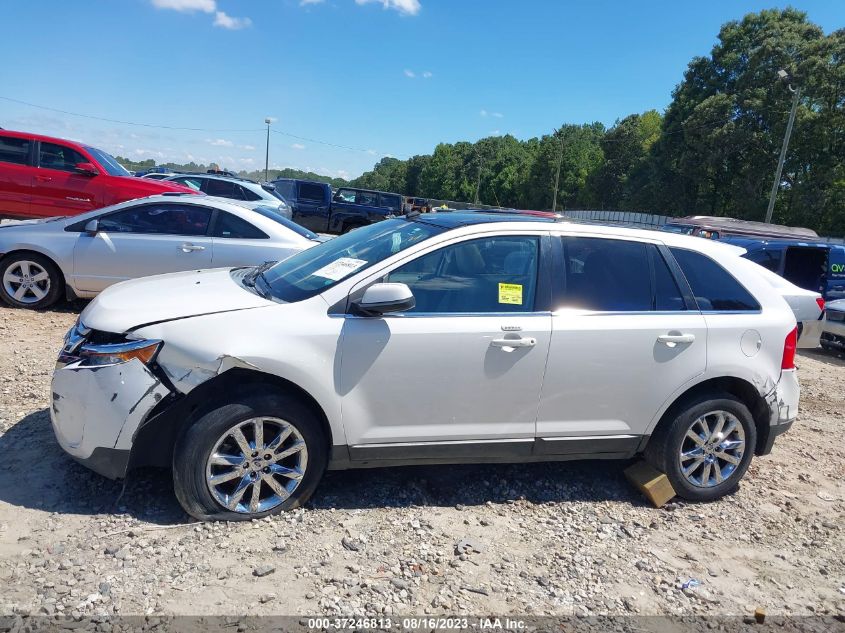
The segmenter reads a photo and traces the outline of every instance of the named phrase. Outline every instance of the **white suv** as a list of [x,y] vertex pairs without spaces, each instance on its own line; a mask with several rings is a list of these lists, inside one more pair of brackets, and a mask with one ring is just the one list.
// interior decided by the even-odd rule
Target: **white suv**
[[270,267],[223,269],[172,274],[121,283],[104,291],[87,307],[67,337],[53,380],[51,416],[58,441],[67,452],[96,471],[113,478],[140,464],[172,465],[176,495],[188,513],[199,518],[253,518],[301,505],[313,493],[325,469],[461,462],[508,462],[631,457],[641,453],[668,476],[679,495],[692,500],[714,500],[735,489],[754,454],[768,454],[775,437],[788,429],[797,415],[799,390],[794,363],[797,322],[786,302],[736,247],[680,235],[479,213],[445,213],[387,220],[325,242]]

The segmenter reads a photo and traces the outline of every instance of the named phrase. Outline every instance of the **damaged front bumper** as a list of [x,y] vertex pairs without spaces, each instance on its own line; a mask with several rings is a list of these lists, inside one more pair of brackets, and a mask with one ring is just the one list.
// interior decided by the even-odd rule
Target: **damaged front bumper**
[[765,398],[770,412],[768,429],[758,439],[757,455],[765,455],[770,453],[776,438],[789,430],[797,417],[800,394],[800,388],[796,369],[790,369],[781,371],[781,376],[774,390]]
[[127,362],[105,365],[86,365],[81,361],[57,365],[52,382],[51,423],[60,446],[75,459],[96,472],[110,478],[119,478],[125,476],[135,433],[159,401],[169,394],[170,390],[139,360],[133,359]]

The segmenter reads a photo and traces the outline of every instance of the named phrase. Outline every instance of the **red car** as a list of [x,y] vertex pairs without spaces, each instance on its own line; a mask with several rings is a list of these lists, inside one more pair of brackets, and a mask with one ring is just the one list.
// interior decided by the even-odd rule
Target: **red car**
[[96,148],[67,140],[27,133],[0,130],[0,217],[33,218],[73,215],[132,199],[166,192],[197,193],[191,189],[175,184],[134,177],[109,154]]

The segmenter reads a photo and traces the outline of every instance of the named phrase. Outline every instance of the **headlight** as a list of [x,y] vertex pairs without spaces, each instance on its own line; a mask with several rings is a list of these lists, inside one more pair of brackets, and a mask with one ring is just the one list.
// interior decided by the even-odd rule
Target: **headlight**
[[84,345],[79,348],[78,355],[84,365],[107,365],[123,363],[136,359],[146,365],[154,360],[162,344],[160,340],[145,339],[121,343],[94,345]]

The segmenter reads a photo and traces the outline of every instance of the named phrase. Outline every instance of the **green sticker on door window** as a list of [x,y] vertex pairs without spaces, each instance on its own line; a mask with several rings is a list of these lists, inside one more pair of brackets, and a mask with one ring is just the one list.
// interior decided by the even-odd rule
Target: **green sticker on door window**
[[505,304],[522,305],[523,286],[519,284],[498,283],[499,295],[498,302],[501,304]]

